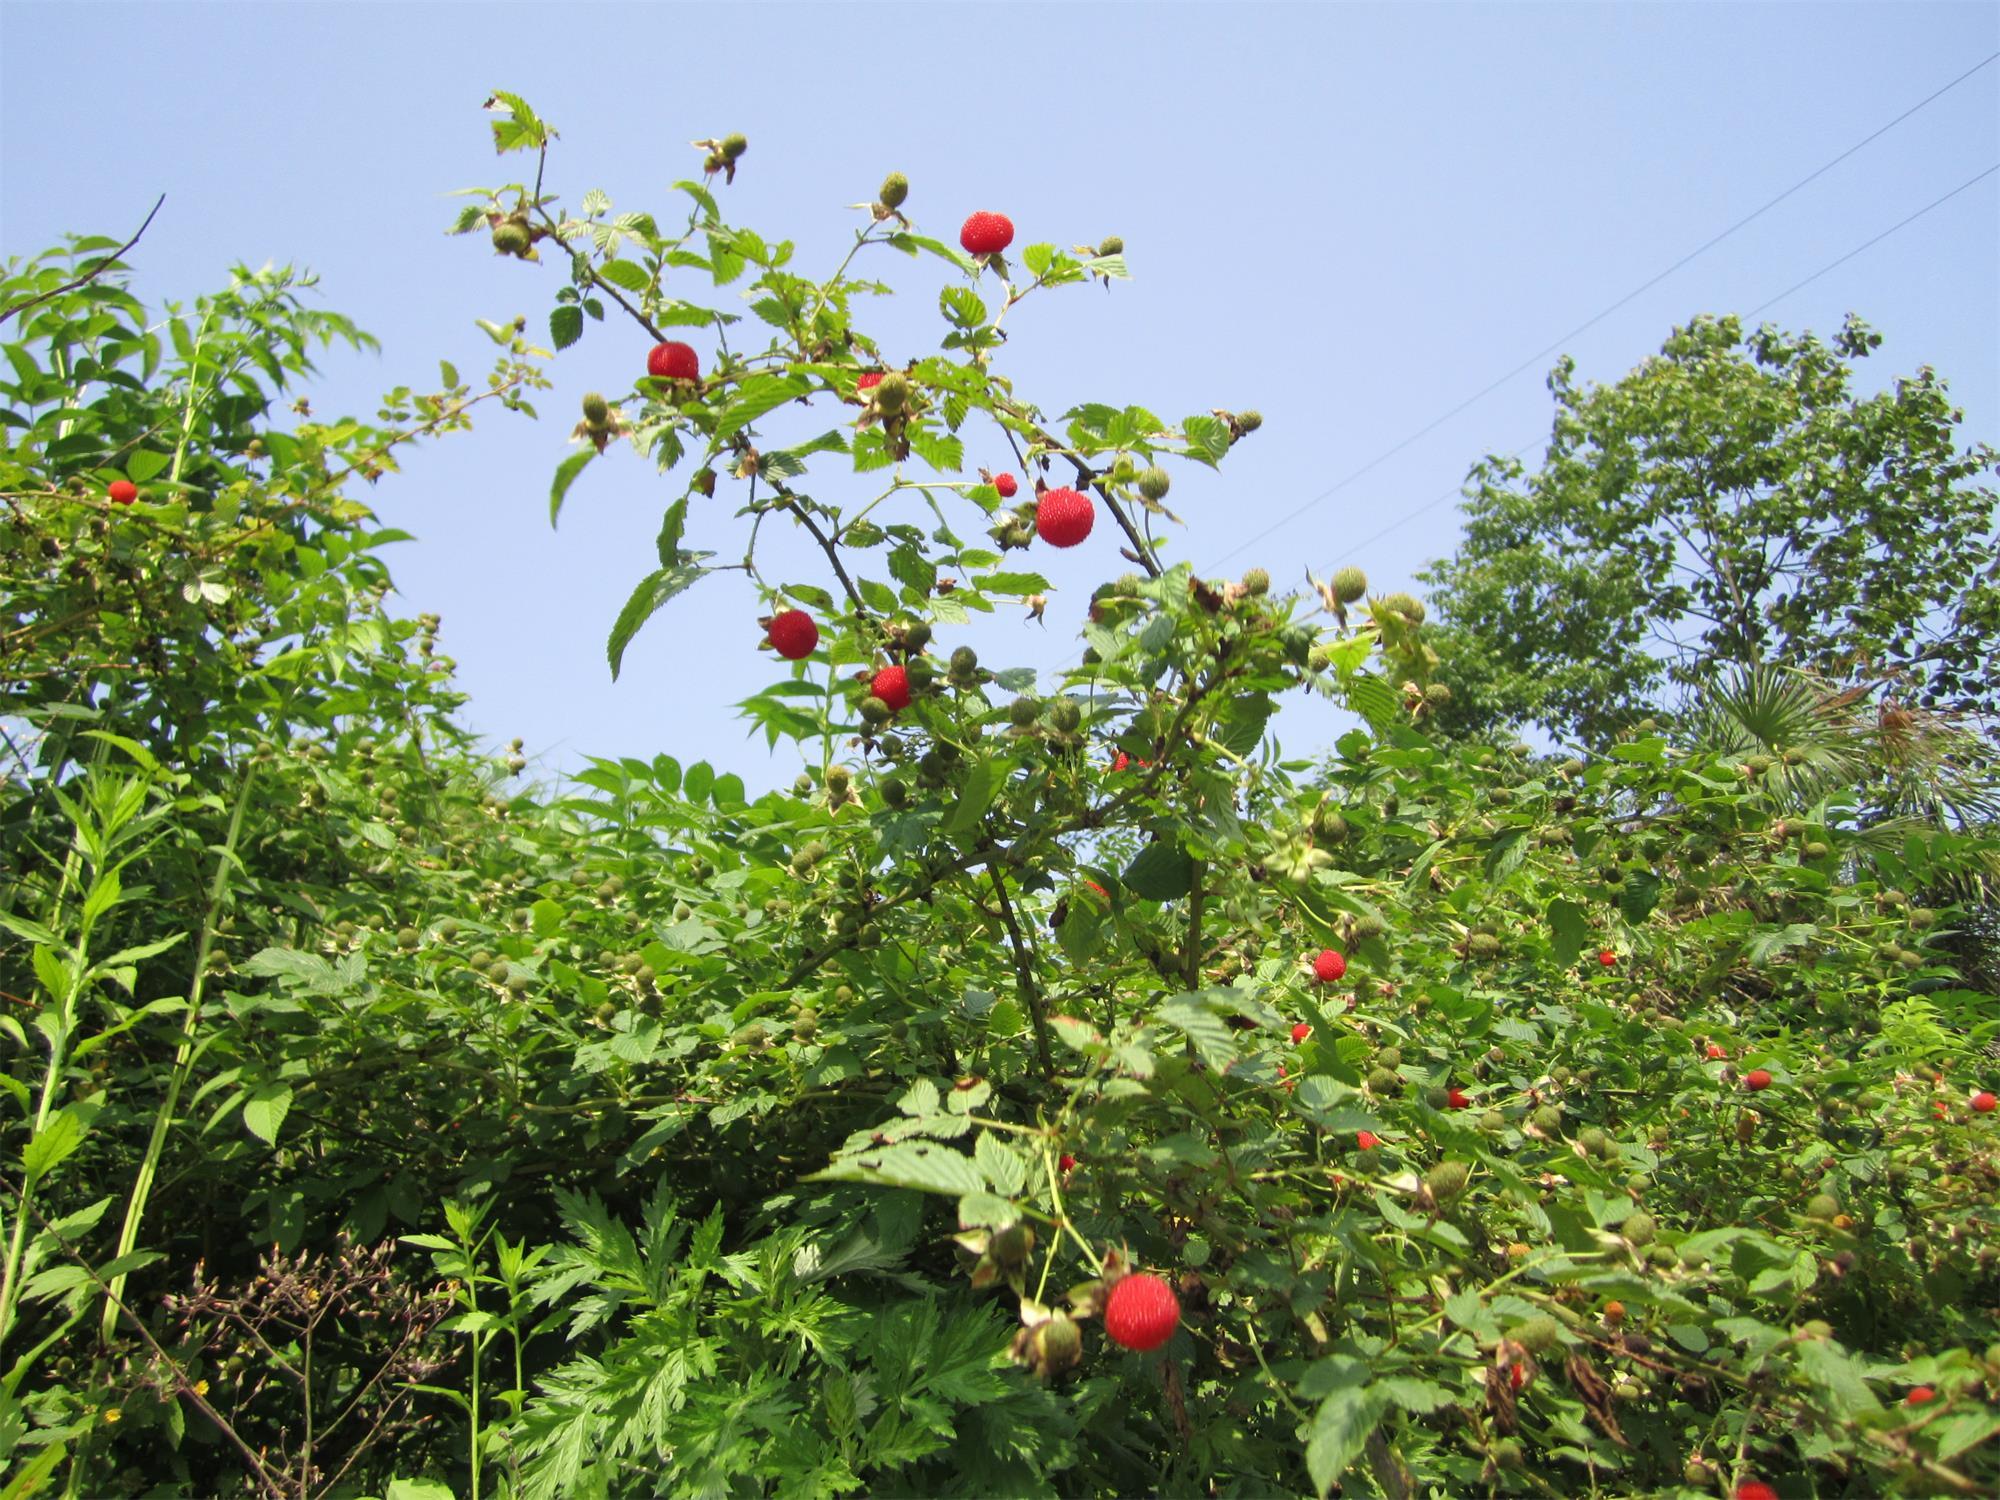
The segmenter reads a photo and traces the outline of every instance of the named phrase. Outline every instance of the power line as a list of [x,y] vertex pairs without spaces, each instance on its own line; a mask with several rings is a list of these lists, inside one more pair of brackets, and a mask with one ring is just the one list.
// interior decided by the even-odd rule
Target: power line
[[[1350,473],[1210,564],[1219,567],[1283,528],[1447,422],[1630,302],[1769,211],[1916,113],[2000,59],[2000,52],[1995,52],[1922,99],[1850,147],[1570,331]],[[1883,234],[1894,233],[1899,224]],[[1850,253],[1858,255],[1865,245]]]
[[[1810,284],[1999,171],[2000,163],[1996,163],[1958,186],[1788,288],[1750,310],[1744,317],[1755,316]],[[1357,543],[1350,544],[1350,551],[1357,551],[1382,539],[1418,517],[1461,494],[1463,487],[1454,487]],[[1507,456],[1517,459],[1538,441],[1538,436],[1521,445]]]

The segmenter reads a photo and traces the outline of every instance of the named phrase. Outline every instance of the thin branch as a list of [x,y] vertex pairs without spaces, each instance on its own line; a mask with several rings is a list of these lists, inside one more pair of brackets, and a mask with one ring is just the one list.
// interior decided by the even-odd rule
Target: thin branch
[[91,269],[75,279],[46,293],[38,295],[0,311],[0,323],[35,306],[80,288],[101,275],[120,260],[124,254],[136,245],[147,229],[163,204],[165,195],[162,193],[138,230],[127,242],[109,256],[99,259]]
[[1018,990],[1029,1010],[1034,1030],[1037,1049],[1045,1078],[1053,1075],[1054,1065],[1048,1034],[1044,999],[1034,981],[1032,959],[1006,890],[1005,879],[997,862],[989,862],[988,868],[998,899],[1001,916],[1009,936],[1013,952]]

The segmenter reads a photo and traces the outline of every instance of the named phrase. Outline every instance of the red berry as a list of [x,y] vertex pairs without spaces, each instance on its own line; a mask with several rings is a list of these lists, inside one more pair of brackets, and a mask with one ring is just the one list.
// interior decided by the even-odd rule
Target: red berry
[[1738,1484],[1735,1491],[1735,1500],[1780,1500],[1777,1492],[1770,1484],[1756,1480],[1747,1480]]
[[1356,1140],[1357,1149],[1364,1151],[1370,1151],[1377,1148],[1381,1143],[1381,1138],[1371,1131],[1364,1129],[1357,1132]]
[[695,350],[685,343],[670,341],[658,344],[650,351],[647,362],[648,374],[653,377],[681,380],[695,380],[699,378],[699,361]]
[[1291,1037],[1294,1044],[1302,1044],[1311,1036],[1313,1028],[1309,1023],[1300,1022],[1295,1024],[1291,1030]]
[[1461,1088],[1452,1085],[1447,1092],[1447,1099],[1449,1107],[1453,1109],[1463,1109],[1469,1106],[1470,1100]]
[[1339,981],[1345,974],[1347,966],[1343,955],[1332,949],[1321,950],[1314,960],[1313,967],[1316,978],[1323,983],[1331,983]]
[[1170,1338],[1179,1321],[1180,1307],[1177,1296],[1165,1280],[1149,1272],[1126,1275],[1113,1287],[1105,1305],[1103,1317],[1106,1335],[1122,1347],[1137,1352],[1146,1352],[1159,1348]]
[[1934,1388],[1926,1385],[1919,1385],[1911,1389],[1904,1398],[1905,1404],[1915,1407],[1927,1404],[1935,1398],[1936,1394]]
[[1111,768],[1113,774],[1125,771],[1131,764],[1129,756],[1121,750],[1117,753]]
[[961,229],[961,245],[968,253],[978,255],[994,254],[1004,251],[1011,243],[1014,236],[1014,226],[1007,216],[992,211],[978,211],[968,217]]
[[113,503],[124,506],[134,503],[138,495],[138,489],[131,481],[120,479],[110,483],[107,488],[107,498]]
[[1094,525],[1094,507],[1090,498],[1073,489],[1057,488],[1045,492],[1040,498],[1035,521],[1037,535],[1056,548],[1068,548],[1078,545],[1088,537]]
[[1073,1154],[1063,1153],[1059,1158],[1059,1168],[1061,1172],[1067,1173],[1073,1170],[1077,1164],[1077,1159]]
[[871,695],[887,704],[891,710],[898,711],[908,706],[911,701],[911,693],[906,669],[901,665],[892,665],[877,672],[871,682],[870,691]]
[[1018,493],[1018,482],[1013,474],[1004,472],[994,477],[993,483],[1000,496],[1004,499],[1011,499]]
[[1711,1041],[1706,1046],[1705,1052],[1708,1059],[1713,1060],[1719,1060],[1727,1058],[1728,1052],[1719,1044]]
[[1617,961],[1617,956],[1614,951],[1607,949],[1599,951],[1598,960],[1601,965],[1608,968],[1614,966]]
[[1745,1075],[1744,1080],[1745,1087],[1752,1091],[1761,1091],[1769,1086],[1773,1082],[1772,1075],[1765,1069],[1754,1069]]
[[1996,1100],[1995,1094],[1989,1091],[1981,1091],[1974,1094],[1970,1101],[1971,1108],[1976,1112],[1984,1114],[1994,1112],[1996,1104],[2000,1104],[2000,1100]]
[[1086,885],[1100,897],[1108,902],[1110,899],[1108,891],[1100,884],[1093,880],[1086,879]]
[[1510,1383],[1513,1390],[1519,1392],[1527,1383],[1529,1377],[1525,1366],[1520,1364],[1510,1366]]
[[883,372],[869,372],[859,376],[856,383],[858,392],[872,389],[880,384],[883,378]]
[[816,649],[819,639],[819,630],[813,618],[803,610],[793,609],[779,614],[772,619],[767,628],[768,639],[779,655],[788,660],[799,660],[808,656]]

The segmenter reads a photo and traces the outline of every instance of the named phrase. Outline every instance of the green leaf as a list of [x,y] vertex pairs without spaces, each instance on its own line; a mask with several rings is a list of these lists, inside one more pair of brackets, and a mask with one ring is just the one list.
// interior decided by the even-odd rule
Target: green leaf
[[956,1197],[983,1191],[988,1187],[974,1162],[963,1154],[939,1143],[927,1141],[905,1141],[840,1159],[821,1172],[808,1176],[805,1181],[846,1181],[938,1193]]
[[1545,913],[1553,937],[1552,950],[1556,965],[1566,968],[1575,962],[1587,937],[1589,928],[1585,912],[1579,905],[1565,898],[1556,898],[1549,903]]
[[243,1121],[250,1133],[268,1145],[275,1146],[278,1133],[291,1107],[294,1092],[289,1085],[282,1083],[267,1083],[254,1091],[243,1105]]
[[986,758],[975,763],[969,772],[942,830],[946,835],[956,837],[969,831],[978,825],[1011,770],[1010,764],[997,758]]
[[1620,909],[1626,921],[1635,926],[1644,922],[1657,904],[1662,884],[1660,877],[1649,870],[1628,871],[1619,898]]
[[1389,1397],[1371,1385],[1340,1389],[1325,1400],[1315,1419],[1306,1454],[1308,1471],[1322,1500],[1361,1452],[1364,1444],[1389,1407]]
[[573,304],[559,305],[551,311],[549,318],[550,333],[555,348],[559,351],[574,345],[582,335],[583,315],[580,307]]
[[83,1119],[71,1109],[66,1108],[51,1117],[42,1130],[25,1145],[22,1155],[23,1170],[30,1183],[38,1182],[81,1146],[86,1133],[86,1125]]
[[569,489],[582,470],[598,455],[594,447],[587,447],[563,461],[556,471],[550,493],[550,518],[552,529],[556,524],[560,510]]
[[598,273],[602,279],[624,290],[636,293],[644,293],[651,284],[651,278],[642,267],[628,260],[611,259],[603,262],[597,267]]
[[1193,881],[1193,861],[1176,843],[1168,840],[1156,840],[1140,853],[1127,867],[1120,878],[1124,885],[1145,900],[1168,901],[1189,895]]
[[1028,1164],[1020,1154],[989,1131],[981,1131],[975,1142],[975,1160],[996,1193],[1008,1197],[1018,1196],[1027,1184]]
[[141,449],[132,452],[127,458],[125,464],[126,477],[136,484],[144,484],[165,470],[171,461],[169,455],[155,450]]
[[709,571],[691,562],[656,570],[638,585],[617,618],[607,643],[607,656],[614,682],[619,675],[625,650],[638,631],[662,606],[696,582]]

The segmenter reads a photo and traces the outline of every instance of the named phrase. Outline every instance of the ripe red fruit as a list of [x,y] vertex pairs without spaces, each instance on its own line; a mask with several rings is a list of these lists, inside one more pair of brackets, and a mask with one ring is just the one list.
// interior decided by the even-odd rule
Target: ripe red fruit
[[1607,949],[1599,951],[1598,960],[1602,966],[1609,968],[1615,965],[1617,961],[1617,954],[1612,950]]
[[859,376],[856,383],[858,392],[872,389],[880,384],[883,378],[883,372],[869,372]]
[[1313,1028],[1309,1023],[1300,1022],[1295,1024],[1291,1029],[1291,1037],[1294,1044],[1302,1044],[1311,1036]]
[[685,343],[669,341],[657,345],[650,351],[647,362],[648,374],[653,377],[681,380],[695,380],[699,378],[699,361],[695,350]]
[[1347,967],[1344,957],[1337,950],[1327,949],[1321,951],[1314,960],[1313,967],[1316,978],[1323,983],[1335,983],[1344,976]]
[[1111,767],[1114,774],[1128,769],[1130,762],[1129,755],[1121,750],[1117,754]]
[[1765,1069],[1754,1069],[1745,1075],[1744,1080],[1745,1087],[1752,1091],[1760,1091],[1768,1087],[1773,1082],[1772,1075]]
[[994,477],[993,482],[998,493],[1004,499],[1011,499],[1018,493],[1018,482],[1013,474],[1004,472]]
[[877,672],[871,681],[870,694],[883,702],[893,711],[900,711],[911,703],[911,693],[906,668],[901,665],[892,665]]
[[1065,1153],[1059,1157],[1059,1170],[1066,1174],[1073,1170],[1077,1164],[1077,1159],[1073,1154]]
[[1124,1276],[1112,1289],[1104,1308],[1103,1318],[1106,1335],[1122,1347],[1137,1352],[1146,1352],[1159,1348],[1170,1338],[1179,1321],[1180,1305],[1177,1296],[1165,1280],[1149,1272]]
[[1738,1484],[1735,1491],[1735,1500],[1780,1500],[1777,1492],[1770,1484],[1757,1480],[1745,1480]]
[[1934,1388],[1926,1385],[1919,1385],[1911,1389],[1904,1398],[1905,1404],[1915,1407],[1927,1404],[1935,1398],[1936,1394]]
[[1094,525],[1094,507],[1090,498],[1071,488],[1057,488],[1045,492],[1040,498],[1035,523],[1037,535],[1056,548],[1068,548],[1078,545],[1088,537]]
[[779,655],[788,660],[799,660],[809,655],[816,649],[819,639],[819,630],[813,618],[803,610],[793,609],[778,614],[771,620],[767,629],[767,637]]
[[1011,243],[1014,236],[1014,226],[1008,216],[990,211],[978,211],[969,216],[961,230],[961,245],[966,252],[977,255],[994,254],[1004,251]]
[[1378,1147],[1381,1143],[1381,1138],[1371,1131],[1364,1129],[1357,1132],[1356,1140],[1357,1148],[1362,1151],[1369,1151]]
[[138,495],[138,489],[131,481],[121,479],[111,482],[107,488],[107,498],[113,503],[124,506],[134,503]]
[[1094,880],[1086,879],[1085,884],[1101,898],[1108,902],[1110,899],[1108,891],[1100,884]]
[[1985,1114],[1994,1112],[2000,1100],[1996,1100],[1995,1094],[1989,1091],[1981,1091],[1974,1094],[1970,1101],[1971,1107],[1975,1112]]
[[1470,1100],[1463,1090],[1453,1085],[1447,1092],[1447,1098],[1448,1106],[1453,1109],[1463,1109],[1469,1106]]
[[1528,1382],[1528,1374],[1525,1366],[1520,1364],[1510,1366],[1510,1382],[1513,1390],[1519,1392]]
[[1727,1051],[1719,1043],[1710,1042],[1706,1045],[1705,1054],[1709,1060],[1717,1060],[1726,1059],[1728,1055]]

